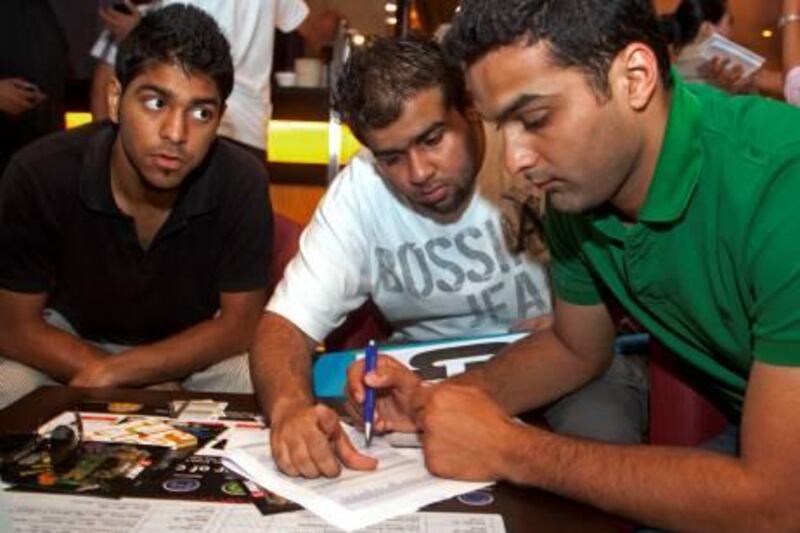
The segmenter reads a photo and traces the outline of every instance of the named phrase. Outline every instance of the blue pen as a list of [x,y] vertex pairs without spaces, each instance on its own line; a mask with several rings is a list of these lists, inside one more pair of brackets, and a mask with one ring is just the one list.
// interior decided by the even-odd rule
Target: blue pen
[[[365,431],[366,446],[370,447],[373,431],[374,414],[375,400],[375,390],[371,387],[366,387],[363,416]],[[365,356],[365,374],[376,369],[378,351],[374,340],[370,340],[366,349]]]

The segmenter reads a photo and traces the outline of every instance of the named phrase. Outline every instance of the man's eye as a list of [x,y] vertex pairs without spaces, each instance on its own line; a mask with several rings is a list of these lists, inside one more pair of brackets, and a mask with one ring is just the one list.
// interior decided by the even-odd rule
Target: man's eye
[[393,166],[400,162],[400,156],[394,155],[384,156],[380,157],[379,162],[380,160],[381,165],[388,167]]
[[427,146],[436,146],[442,141],[444,133],[440,131],[433,134],[429,136],[424,139],[424,144]]
[[525,130],[532,131],[539,129],[543,127],[548,123],[549,119],[549,114],[539,114],[541,115],[536,115],[529,118],[525,117],[521,118],[520,121],[525,129]]
[[162,98],[158,97],[149,97],[144,102],[145,107],[151,110],[160,110],[165,106],[165,102]]
[[213,111],[207,108],[196,108],[192,110],[192,116],[197,120],[202,122],[206,122],[210,121],[213,117]]

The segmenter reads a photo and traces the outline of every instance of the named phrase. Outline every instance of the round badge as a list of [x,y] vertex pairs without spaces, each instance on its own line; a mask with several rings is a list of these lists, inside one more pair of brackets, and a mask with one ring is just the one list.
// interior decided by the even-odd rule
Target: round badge
[[201,484],[199,480],[190,478],[173,478],[164,482],[162,486],[165,490],[170,492],[187,493],[197,490]]
[[490,492],[483,490],[478,490],[467,493],[458,496],[458,500],[463,503],[472,506],[482,506],[489,505],[494,502],[494,497]]
[[221,490],[225,493],[231,496],[246,496],[247,492],[243,485],[238,481],[230,481],[222,484]]

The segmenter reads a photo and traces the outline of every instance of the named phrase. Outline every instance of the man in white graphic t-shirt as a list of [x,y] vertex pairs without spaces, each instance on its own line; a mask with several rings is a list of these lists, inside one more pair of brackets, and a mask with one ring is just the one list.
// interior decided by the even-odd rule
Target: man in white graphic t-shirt
[[[309,477],[338,475],[340,467],[337,457],[351,468],[372,468],[375,461],[357,453],[340,429],[336,413],[324,406],[315,404],[310,383],[312,350],[354,310],[371,298],[394,329],[397,340],[414,341],[503,333],[520,320],[549,316],[551,303],[545,268],[541,260],[527,251],[546,251],[528,242],[524,253],[512,250],[503,237],[503,227],[514,227],[501,217],[501,204],[510,197],[502,176],[501,149],[497,132],[485,127],[467,105],[460,71],[446,66],[438,46],[433,42],[410,39],[380,39],[347,60],[335,91],[334,106],[341,118],[369,149],[355,158],[332,183],[301,238],[299,253],[289,264],[263,316],[251,352],[251,374],[262,408],[271,421],[271,450],[280,469],[287,474]],[[545,416],[556,431],[614,442],[639,442],[646,425],[646,382],[639,367],[619,356],[604,376],[550,406]]]

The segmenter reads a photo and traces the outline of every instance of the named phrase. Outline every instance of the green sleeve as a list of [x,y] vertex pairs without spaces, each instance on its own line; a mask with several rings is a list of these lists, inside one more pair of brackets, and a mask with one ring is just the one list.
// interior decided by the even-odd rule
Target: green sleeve
[[549,208],[545,220],[545,230],[551,257],[551,272],[553,287],[557,297],[572,304],[581,305],[598,305],[602,300],[595,281],[587,265],[581,248],[579,235],[581,231],[581,226],[577,216],[561,213]]
[[800,197],[800,146],[794,150],[795,156],[786,158],[771,171],[772,178],[764,189],[752,217],[746,249],[746,268],[752,289],[752,329],[754,358],[765,363],[787,366],[800,366],[800,214],[794,205]]

